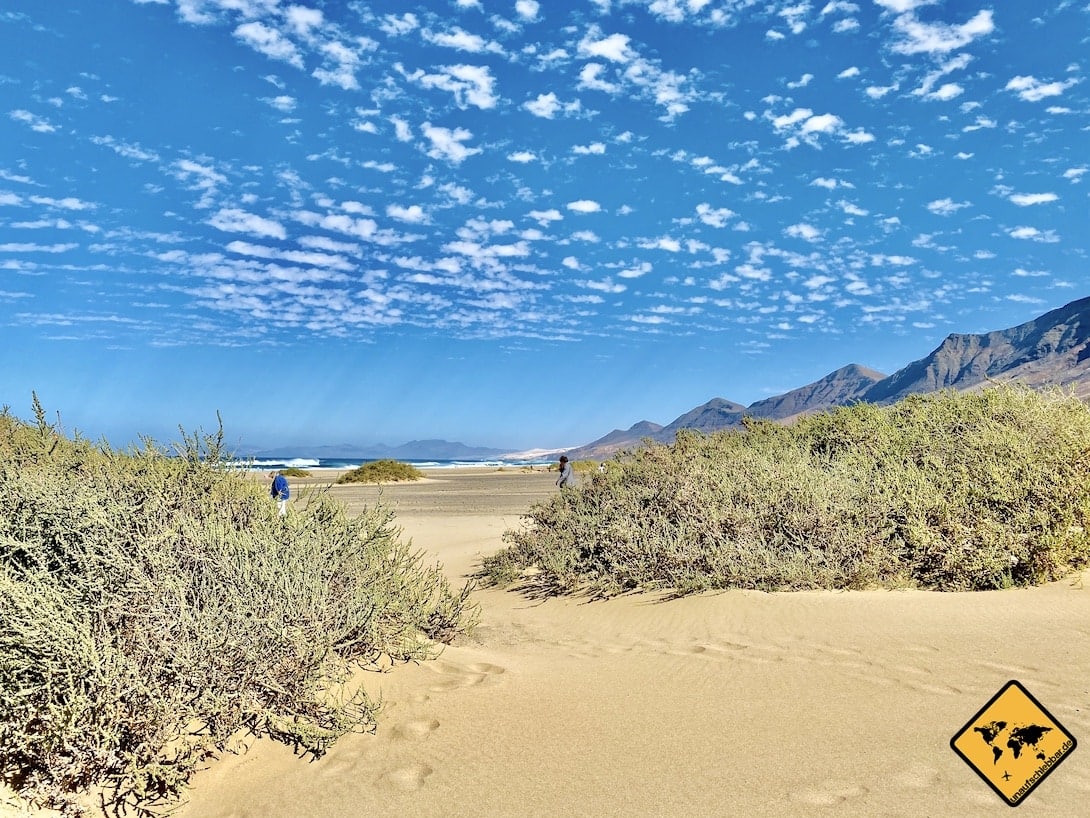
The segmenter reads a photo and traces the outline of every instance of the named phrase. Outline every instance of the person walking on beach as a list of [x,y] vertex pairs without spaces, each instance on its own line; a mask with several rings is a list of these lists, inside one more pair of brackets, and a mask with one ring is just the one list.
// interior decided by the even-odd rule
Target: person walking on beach
[[290,494],[289,484],[285,476],[279,472],[270,472],[269,477],[273,479],[270,490],[271,496],[276,500],[279,517],[284,517],[287,512],[287,505]]
[[563,455],[559,458],[560,474],[555,484],[562,488],[573,485],[573,473],[571,464],[567,456]]

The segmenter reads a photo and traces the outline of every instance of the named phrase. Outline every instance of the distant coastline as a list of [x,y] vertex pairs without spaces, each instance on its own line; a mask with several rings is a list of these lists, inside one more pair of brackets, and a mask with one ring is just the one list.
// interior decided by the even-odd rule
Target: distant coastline
[[[315,457],[300,455],[301,456],[238,458],[231,464],[250,471],[271,471],[290,468],[296,468],[311,471],[341,471],[354,469],[366,463],[382,459],[371,457]],[[419,469],[507,468],[522,468],[547,466],[555,462],[555,457],[514,457],[479,459],[408,459],[403,461]]]

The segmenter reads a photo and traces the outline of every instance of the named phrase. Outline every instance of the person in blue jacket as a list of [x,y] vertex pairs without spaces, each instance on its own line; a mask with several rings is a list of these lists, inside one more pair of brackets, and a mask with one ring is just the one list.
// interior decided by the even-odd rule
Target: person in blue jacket
[[290,491],[288,482],[286,477],[279,472],[270,472],[269,477],[273,479],[270,490],[271,496],[277,501],[278,514],[282,517],[286,515],[288,500],[290,496]]

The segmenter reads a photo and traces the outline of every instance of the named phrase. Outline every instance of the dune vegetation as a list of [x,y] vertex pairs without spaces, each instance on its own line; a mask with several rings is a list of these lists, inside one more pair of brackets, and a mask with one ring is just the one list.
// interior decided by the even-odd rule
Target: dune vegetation
[[230,747],[245,732],[270,735],[291,745],[298,753],[319,756],[342,734],[374,729],[380,706],[360,689],[357,668],[434,656],[439,646],[472,627],[477,613],[467,586],[458,592],[399,537],[391,511],[377,505],[350,519],[342,506],[320,494],[280,519],[263,483],[227,466],[220,434],[186,436],[171,455],[150,441],[127,453],[61,435],[34,399],[36,423],[21,423],[6,408],[0,416],[0,777],[33,802],[74,811],[91,797],[144,812],[176,798],[199,762]]
[[424,473],[410,464],[391,459],[382,459],[366,463],[341,475],[336,482],[340,484],[355,483],[374,483],[415,481],[425,477]]
[[732,588],[771,590],[816,589],[918,588],[953,591],[1007,588],[1050,581],[1087,566],[1090,556],[1090,409],[1073,396],[1005,386],[974,393],[943,392],[911,397],[888,407],[859,404],[803,419],[790,426],[748,419],[743,429],[705,435],[683,431],[672,445],[651,444],[613,459],[604,472],[533,507],[518,528],[505,532],[507,547],[483,561],[481,577],[495,585],[515,584],[528,593],[610,595],[633,590],[666,589],[675,594]]
[[305,469],[293,466],[287,467],[278,470],[278,473],[286,477],[299,478],[306,478],[311,476],[311,472]]

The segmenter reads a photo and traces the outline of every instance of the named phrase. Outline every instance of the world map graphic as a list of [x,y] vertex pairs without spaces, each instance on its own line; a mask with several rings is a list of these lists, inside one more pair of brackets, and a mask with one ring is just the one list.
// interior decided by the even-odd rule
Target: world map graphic
[[1046,756],[1040,749],[1038,745],[1041,740],[1052,728],[1034,724],[1030,724],[1008,728],[1008,723],[1004,721],[992,721],[981,726],[973,727],[974,731],[980,734],[984,742],[992,749],[993,763],[998,763],[1005,753],[1004,747],[1010,750],[1014,759],[1019,759],[1026,748],[1031,748],[1038,760],[1045,760]]

